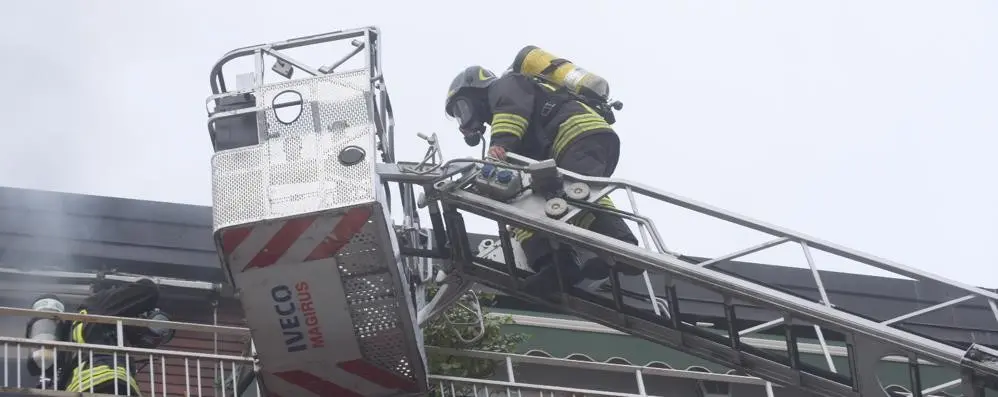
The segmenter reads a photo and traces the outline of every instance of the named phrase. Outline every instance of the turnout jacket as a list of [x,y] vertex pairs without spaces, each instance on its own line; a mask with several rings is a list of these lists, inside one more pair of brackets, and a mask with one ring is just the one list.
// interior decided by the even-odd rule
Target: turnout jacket
[[[619,138],[606,120],[590,107],[550,85],[516,73],[509,73],[496,80],[488,89],[488,102],[492,116],[491,123],[490,146],[502,146],[508,151],[539,160],[553,159],[558,162],[574,143],[582,138],[594,135],[602,135],[609,146],[611,159],[615,163],[619,157]],[[617,164],[612,164],[611,169]]]
[[[125,355],[94,352],[92,367],[89,362],[89,354],[83,351],[84,357],[70,359],[67,367],[72,367],[72,372],[65,374],[68,379],[64,390],[75,392],[87,392],[93,384],[95,391],[111,392],[113,383],[121,384],[118,390],[123,396],[126,387],[131,388],[131,395],[136,396],[140,395],[138,385],[133,377],[136,367],[133,362],[126,364]],[[79,309],[80,314],[88,314],[123,317],[137,317],[156,308],[159,297],[158,287],[148,279],[97,292],[87,297]],[[91,323],[73,321],[70,328],[70,338],[73,342],[94,344],[117,345],[117,333],[115,324]],[[123,326],[125,346],[133,345],[138,341],[145,327]],[[76,365],[82,361],[81,367]]]

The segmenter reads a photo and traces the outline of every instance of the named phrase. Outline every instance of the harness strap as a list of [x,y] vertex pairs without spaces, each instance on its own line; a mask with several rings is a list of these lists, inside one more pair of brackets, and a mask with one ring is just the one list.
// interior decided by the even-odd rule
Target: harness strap
[[[84,335],[83,334],[84,324],[81,320],[77,320],[72,322],[71,329],[71,338],[73,342],[78,343],[85,343]],[[89,314],[86,309],[82,309],[78,312],[83,315]]]
[[[555,86],[540,77],[532,76],[532,80],[541,87],[545,88],[550,92],[545,92],[542,104],[535,105],[535,109],[539,110],[540,122],[545,128],[549,123],[553,115],[557,114],[558,109],[567,102],[577,101],[591,108],[609,124],[614,124],[615,118],[611,110],[603,103],[595,99],[589,98],[575,93],[562,86]],[[558,59],[552,62],[554,65]],[[541,73],[547,73],[546,69]]]
[[558,109],[564,104],[574,99],[564,87],[556,87],[536,77],[534,81],[545,91],[543,96],[538,97],[544,102],[534,107],[539,109],[540,120],[539,121],[542,127],[547,127],[553,116],[557,114]]

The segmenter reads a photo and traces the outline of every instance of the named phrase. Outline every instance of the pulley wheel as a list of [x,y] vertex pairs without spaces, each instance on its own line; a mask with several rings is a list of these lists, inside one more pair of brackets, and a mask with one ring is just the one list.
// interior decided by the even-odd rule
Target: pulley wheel
[[590,193],[590,189],[588,185],[584,183],[580,182],[570,184],[566,190],[566,195],[570,198],[574,200],[585,200],[589,198]]
[[554,198],[547,201],[545,205],[545,212],[547,216],[555,218],[559,217],[563,215],[567,212],[569,208],[567,203],[564,199],[558,198]]

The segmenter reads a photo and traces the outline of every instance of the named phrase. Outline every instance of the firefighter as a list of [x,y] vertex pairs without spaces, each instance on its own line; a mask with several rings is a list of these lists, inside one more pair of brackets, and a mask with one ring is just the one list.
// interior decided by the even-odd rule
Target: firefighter
[[[68,364],[72,368],[65,390],[72,392],[90,392],[92,384],[94,393],[125,395],[137,396],[141,395],[135,377],[136,365],[132,363],[126,367],[124,354],[117,354],[117,367],[115,367],[115,354],[97,351],[93,352],[93,362],[90,366],[89,354],[84,351],[82,358],[73,357]],[[149,279],[141,279],[135,282],[111,287],[97,287],[78,309],[81,314],[140,318],[156,310],[159,297],[159,290],[157,285]],[[70,325],[69,335],[71,342],[117,346],[119,342],[115,324],[93,323],[74,321]],[[123,338],[126,346],[149,347],[148,337],[151,331],[147,327],[127,326],[123,328],[125,334]],[[83,363],[77,368],[78,361]]]
[[[488,156],[502,161],[508,151],[537,160],[554,159],[560,168],[588,176],[608,177],[613,174],[619,160],[620,140],[607,121],[606,116],[559,87],[511,69],[499,77],[481,66],[469,66],[451,82],[445,104],[446,114],[456,120],[467,144],[474,146],[479,143],[488,123],[491,128]],[[513,228],[512,235],[522,246],[528,263],[536,273],[527,279],[524,289],[536,293],[545,293],[556,289],[555,251],[549,239],[534,235],[532,231]],[[585,279],[600,280],[609,276],[609,265],[594,255],[580,263],[578,253],[573,250],[557,250],[571,256],[557,261],[567,285],[573,285]],[[637,240],[622,218],[602,212],[588,212],[574,219],[572,223],[604,235],[637,245]],[[623,265],[619,270],[628,275],[639,275],[641,270]],[[607,197],[598,201],[601,206],[613,208],[613,202]]]

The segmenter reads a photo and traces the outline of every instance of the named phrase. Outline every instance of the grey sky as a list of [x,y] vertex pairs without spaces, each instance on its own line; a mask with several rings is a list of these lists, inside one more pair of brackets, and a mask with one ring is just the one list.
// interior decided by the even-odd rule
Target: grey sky
[[[510,1],[489,4],[455,1],[310,2],[242,1],[147,2],[113,1],[11,1],[0,15],[0,82],[7,92],[0,101],[6,144],[0,147],[0,185],[199,204],[210,202],[209,160],[211,153],[205,126],[209,67],[226,51],[241,46],[372,24],[382,28],[385,73],[396,111],[399,159],[418,159],[424,149],[414,132],[439,132],[448,158],[478,154],[464,145],[441,110],[442,97],[452,76],[468,64],[481,64],[501,71],[524,44],[539,45],[609,79],[612,95],[626,103],[615,124],[625,143],[618,175],[964,281],[993,288],[995,257],[988,252],[998,238],[998,194],[992,173],[998,166],[998,76],[998,3],[991,1],[708,2],[704,1],[637,2],[581,1],[573,3]],[[761,241],[761,237],[736,232],[659,205],[643,203],[672,247],[693,255],[718,255]],[[799,266],[804,260],[788,251],[752,258]],[[868,272],[855,266],[833,263],[821,268]],[[573,30],[574,21],[589,30]]]

